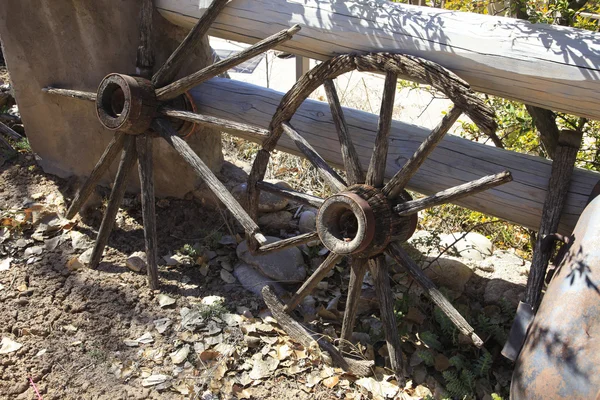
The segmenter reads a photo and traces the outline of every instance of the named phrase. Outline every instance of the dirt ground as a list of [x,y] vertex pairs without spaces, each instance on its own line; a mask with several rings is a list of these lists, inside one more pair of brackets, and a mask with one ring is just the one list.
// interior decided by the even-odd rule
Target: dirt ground
[[[446,397],[441,372],[449,368],[448,358],[464,350],[479,358],[472,345],[447,351],[430,347],[419,337],[437,323],[430,302],[419,292],[405,316],[406,360],[415,370],[411,388],[401,391],[382,362],[385,348],[375,307],[359,318],[357,329],[370,343],[361,348],[364,356],[375,361],[378,386],[372,387],[374,380],[360,381],[297,345],[275,324],[262,300],[246,290],[226,273],[236,261],[233,222],[218,212],[203,207],[198,200],[158,199],[157,204],[158,256],[162,257],[193,244],[195,261],[171,266],[162,259],[159,268],[161,291],[148,290],[145,273],[136,273],[125,266],[128,255],[144,249],[140,195],[127,194],[99,269],[80,268],[74,260],[93,244],[109,192],[103,188],[76,220],[77,224],[61,224],[51,229],[44,224],[64,211],[79,183],[75,179],[64,180],[42,173],[31,154],[24,152],[16,159],[4,162],[0,169],[0,207],[4,229],[0,233],[0,260],[12,260],[0,266],[0,336],[22,346],[0,356],[0,399],[227,399],[231,398],[280,399],[362,399]],[[330,279],[330,286],[315,295],[319,309],[316,328],[334,336],[342,323],[336,300],[344,297],[349,273],[340,268]],[[494,342],[491,331],[484,339],[494,361],[494,372],[477,384],[477,398],[489,398],[492,392],[507,392],[512,367],[500,359],[501,338]],[[458,301],[460,309],[482,310],[490,315],[486,326],[500,327],[493,319],[500,314],[500,307],[479,305],[491,276],[473,274]],[[394,276],[394,292],[408,294],[416,288],[407,278]],[[436,363],[422,363],[428,353]],[[215,295],[224,299],[224,303],[211,302]],[[319,258],[306,262],[315,269]],[[173,305],[158,304],[166,299]]]
[[[126,206],[109,241],[109,247],[98,270],[82,269],[72,272],[65,264],[78,253],[67,239],[52,250],[45,250],[29,262],[24,250],[32,245],[31,230],[18,233],[2,246],[3,256],[10,254],[14,261],[9,270],[0,272],[0,331],[3,336],[7,334],[23,345],[16,353],[0,356],[0,399],[38,399],[30,379],[44,399],[107,399],[184,398],[180,393],[141,387],[142,373],[174,368],[166,357],[156,362],[140,357],[141,347],[128,347],[123,340],[138,338],[148,331],[153,332],[155,348],[162,347],[168,354],[174,343],[181,340],[176,332],[169,330],[164,335],[156,334],[153,321],[162,318],[178,319],[181,307],[191,307],[206,296],[224,296],[227,308],[235,312],[236,306],[244,305],[256,316],[264,306],[257,298],[236,284],[224,284],[219,277],[220,268],[209,269],[207,277],[201,274],[198,267],[161,268],[161,292],[178,300],[171,308],[161,308],[157,301],[157,293],[147,289],[145,275],[130,271],[124,264],[126,256],[144,247],[139,198],[129,195],[125,201]],[[158,218],[159,255],[166,254],[191,242],[203,238],[224,224],[218,213],[204,212],[202,207],[190,200],[159,201]],[[39,202],[72,193],[73,183],[40,173],[30,155],[14,163],[5,162],[0,175],[0,209],[19,207],[40,194]],[[306,394],[294,379],[272,378],[253,389],[253,395],[258,398],[314,398],[315,393]],[[191,387],[205,388],[212,372],[211,366],[199,361],[178,375]],[[92,240],[102,218],[97,209],[86,214],[76,228]],[[239,327],[227,328],[225,342],[238,346],[243,336]],[[125,380],[114,372],[115,365],[128,365],[137,371]],[[235,250],[222,247],[216,251],[227,257]]]

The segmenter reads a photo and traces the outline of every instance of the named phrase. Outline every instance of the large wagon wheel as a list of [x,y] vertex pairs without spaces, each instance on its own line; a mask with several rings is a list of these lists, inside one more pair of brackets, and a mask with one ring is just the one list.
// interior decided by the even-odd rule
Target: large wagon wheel
[[152,139],[159,136],[165,140],[191,165],[212,191],[227,207],[238,220],[254,242],[266,243],[257,225],[200,158],[195,153],[172,125],[168,118],[173,118],[220,127],[234,127],[238,129],[252,131],[257,129],[225,120],[216,119],[185,110],[177,109],[173,105],[187,103],[182,95],[189,89],[290,39],[300,28],[296,25],[273,35],[228,58],[200,70],[184,78],[174,81],[175,76],[198,45],[219,13],[229,0],[215,0],[182,42],[158,71],[153,74],[154,59],[151,41],[153,4],[151,0],[143,0],[140,12],[140,44],[137,51],[136,74],[128,75],[113,73],[105,77],[100,84],[96,93],[49,87],[42,89],[47,93],[95,102],[100,123],[116,133],[85,183],[76,195],[67,213],[67,218],[73,218],[79,211],[104,173],[121,151],[122,155],[107,208],[102,221],[89,264],[90,268],[96,268],[100,261],[125,191],[126,178],[138,159],[142,195],[142,205],[149,286],[154,289],[158,287],[156,236],[152,151]]
[[[316,231],[262,246],[254,243],[255,251],[262,254],[319,239],[331,253],[285,305],[284,310],[289,313],[312,291],[342,257],[349,257],[351,268],[347,302],[340,337],[340,350],[344,349],[351,338],[362,282],[368,265],[375,284],[392,368],[399,374],[404,374],[399,336],[393,312],[393,299],[384,254],[391,256],[408,272],[458,328],[478,346],[484,344],[472,328],[400,246],[399,242],[406,241],[416,229],[418,211],[458,199],[510,181],[512,176],[506,171],[457,186],[418,200],[413,200],[404,189],[411,178],[463,111],[486,133],[493,134],[496,128],[493,112],[470,89],[468,84],[441,66],[416,57],[398,54],[379,53],[364,55],[342,55],[322,63],[304,75],[283,98],[271,122],[270,132],[256,158],[249,178],[248,189],[250,214],[256,218],[259,192],[268,191],[318,208]],[[384,185],[384,177],[393,106],[398,76],[430,85],[444,94],[453,101],[454,105],[405,165]],[[375,144],[366,175],[353,145],[336,91],[333,78],[356,69],[362,71],[386,73],[386,77]],[[291,121],[297,109],[308,96],[323,84],[341,144],[343,165],[346,173],[346,181],[328,164],[294,128]],[[300,151],[315,167],[334,194],[324,199],[281,188],[263,181],[270,155],[283,132],[294,142]]]

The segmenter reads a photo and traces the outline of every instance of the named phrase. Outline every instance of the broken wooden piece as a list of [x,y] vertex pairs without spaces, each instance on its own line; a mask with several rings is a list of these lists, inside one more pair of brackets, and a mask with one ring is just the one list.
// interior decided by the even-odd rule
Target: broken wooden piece
[[265,286],[262,290],[263,299],[274,317],[278,323],[292,339],[296,341],[308,349],[315,349],[317,345],[329,354],[335,366],[343,369],[349,373],[359,376],[370,376],[373,372],[374,362],[365,360],[357,360],[343,357],[333,344],[327,341],[322,335],[310,332],[301,324],[288,315],[280,301],[270,286]]

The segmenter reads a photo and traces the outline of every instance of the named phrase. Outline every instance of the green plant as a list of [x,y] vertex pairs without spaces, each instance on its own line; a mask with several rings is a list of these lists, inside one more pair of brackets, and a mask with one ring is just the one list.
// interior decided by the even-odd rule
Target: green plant
[[213,317],[219,317],[224,314],[229,312],[229,311],[222,302],[215,302],[209,305],[203,304],[198,305],[198,310],[200,314],[205,320],[209,319]]
[[31,152],[31,147],[29,142],[27,138],[24,138],[20,140],[13,143],[13,147],[17,150],[23,151],[26,152]]
[[180,254],[188,256],[195,260],[200,256],[202,255],[202,251],[201,247],[197,244],[195,245],[185,244],[185,245],[181,247],[178,251]]

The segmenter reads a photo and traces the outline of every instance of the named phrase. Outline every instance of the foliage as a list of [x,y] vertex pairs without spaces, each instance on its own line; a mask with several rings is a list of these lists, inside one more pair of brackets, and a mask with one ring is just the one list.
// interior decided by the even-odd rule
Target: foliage
[[13,147],[17,150],[25,152],[31,152],[31,147],[29,142],[27,138],[24,138],[20,140],[15,142],[14,141]]

